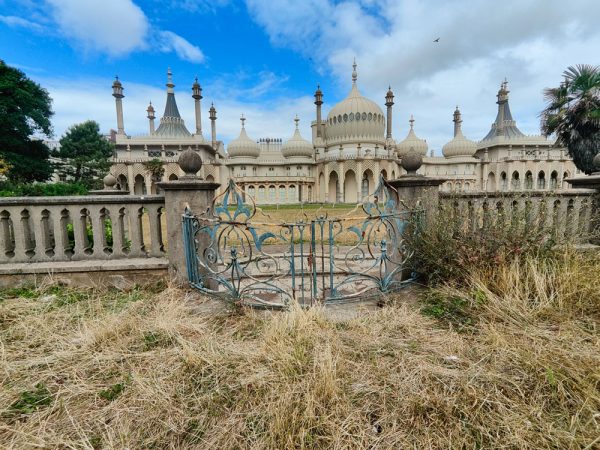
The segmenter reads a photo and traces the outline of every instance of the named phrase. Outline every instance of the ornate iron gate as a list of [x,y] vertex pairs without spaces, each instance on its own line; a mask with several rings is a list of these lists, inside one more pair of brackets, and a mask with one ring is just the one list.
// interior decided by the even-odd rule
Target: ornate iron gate
[[250,197],[246,194],[231,180],[225,192],[214,198],[212,208],[200,215],[193,215],[189,209],[183,213],[183,226],[188,276],[192,286],[208,294],[255,306],[284,307],[295,301],[304,306],[325,302],[357,300],[399,290],[415,279],[410,269],[413,255],[405,245],[404,236],[408,229],[409,219],[420,214],[416,211],[400,211],[396,190],[381,177],[375,191],[361,204],[345,215],[334,218],[318,214],[311,221],[305,212],[301,220],[288,221],[258,220],[257,212],[262,212]]

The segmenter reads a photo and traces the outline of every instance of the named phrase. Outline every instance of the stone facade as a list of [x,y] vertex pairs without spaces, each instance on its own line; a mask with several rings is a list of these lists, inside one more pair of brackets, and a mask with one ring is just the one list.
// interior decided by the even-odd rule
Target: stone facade
[[[112,171],[122,189],[138,195],[157,192],[157,182],[179,179],[183,174],[176,164],[179,154],[189,148],[199,153],[204,163],[198,175],[205,180],[223,185],[232,177],[246,194],[260,204],[278,204],[311,202],[352,203],[360,202],[374,187],[379,173],[392,180],[405,173],[400,164],[403,156],[412,150],[424,156],[419,174],[447,179],[441,187],[442,191],[546,191],[569,189],[565,179],[579,173],[565,151],[543,136],[526,136],[518,128],[509,108],[507,83],[503,82],[497,95],[498,114],[487,135],[479,142],[470,141],[462,134],[460,110],[456,109],[453,116],[454,136],[443,148],[443,156],[427,156],[429,149],[425,140],[417,137],[411,116],[409,132],[405,139],[397,143],[392,136],[392,109],[394,96],[390,88],[385,99],[386,113],[373,101],[361,95],[358,88],[356,66],[353,65],[351,92],[324,117],[321,110],[323,94],[319,88],[315,93],[316,120],[311,123],[311,140],[305,140],[300,133],[297,119],[294,134],[287,140],[276,138],[251,139],[246,132],[244,116],[239,137],[225,146],[216,136],[216,108],[210,107],[211,139],[205,139],[202,129],[201,110],[202,89],[196,80],[192,87],[196,113],[194,133],[188,131],[175,103],[174,84],[169,70],[165,111],[156,129],[153,105],[148,106],[149,134],[142,136],[126,135],[122,113],[123,86],[117,79],[113,85],[113,95],[116,99],[118,131],[114,135],[116,150]],[[164,173],[159,178],[148,170],[147,162],[158,158],[164,165]]]

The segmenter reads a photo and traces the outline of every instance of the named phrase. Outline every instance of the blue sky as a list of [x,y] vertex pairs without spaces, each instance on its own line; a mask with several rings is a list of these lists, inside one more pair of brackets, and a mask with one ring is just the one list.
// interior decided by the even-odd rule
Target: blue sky
[[90,118],[99,121],[104,132],[117,126],[110,86],[117,73],[125,86],[125,130],[132,135],[146,133],[145,109],[151,99],[160,115],[164,106],[166,69],[172,67],[179,107],[189,128],[193,128],[193,105],[190,88],[196,74],[202,84],[204,129],[208,129],[207,110],[213,100],[218,111],[217,132],[225,142],[237,136],[242,112],[248,118],[247,127],[250,137],[290,137],[295,113],[301,118],[301,131],[308,138],[310,120],[314,119],[313,92],[319,82],[325,95],[325,113],[349,92],[352,58],[357,57],[360,91],[383,106],[383,98],[390,83],[396,96],[393,133],[398,142],[407,134],[409,114],[415,114],[417,135],[427,140],[436,152],[452,137],[452,113],[457,103],[462,109],[465,135],[478,141],[486,134],[496,112],[495,95],[502,80],[508,77],[513,113],[524,133],[533,134],[539,132],[538,113],[543,107],[542,88],[557,84],[566,66],[579,63],[600,64],[599,0],[571,0],[567,11],[564,1],[548,0],[452,0],[346,0],[245,0],[0,0],[0,57],[46,87],[54,100],[54,124],[57,138],[71,125]]

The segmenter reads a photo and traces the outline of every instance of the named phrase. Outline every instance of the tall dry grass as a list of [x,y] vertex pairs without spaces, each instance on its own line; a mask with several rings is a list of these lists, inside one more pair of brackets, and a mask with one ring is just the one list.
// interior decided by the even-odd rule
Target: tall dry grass
[[572,254],[550,261],[531,259],[515,260],[492,275],[473,272],[468,285],[462,289],[440,285],[429,295],[461,299],[462,314],[471,318],[470,327],[458,329],[452,321],[424,316],[417,305],[392,301],[376,312],[345,322],[330,321],[321,308],[271,313],[248,311],[208,312],[210,304],[174,287],[161,292],[135,291],[129,293],[53,290],[12,293],[0,303],[0,441],[5,448],[197,448],[206,449],[263,448],[433,448],[597,448],[600,443],[600,347],[599,330],[600,292],[596,284],[600,266],[598,254]]

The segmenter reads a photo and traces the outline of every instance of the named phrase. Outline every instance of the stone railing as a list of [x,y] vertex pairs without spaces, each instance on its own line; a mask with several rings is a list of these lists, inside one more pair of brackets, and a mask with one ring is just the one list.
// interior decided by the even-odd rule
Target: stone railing
[[15,263],[56,262],[90,260],[105,260],[146,257],[161,257],[165,255],[164,242],[165,231],[162,225],[161,218],[164,208],[164,195],[137,196],[124,195],[94,195],[78,197],[21,197],[0,199],[0,264]]
[[457,218],[456,224],[464,226],[471,230],[480,230],[492,227],[500,221],[516,226],[520,226],[522,230],[545,229],[554,233],[557,237],[579,242],[584,242],[588,240],[592,231],[592,214],[594,206],[596,191],[592,189],[571,190],[544,192],[540,191],[506,192],[440,192],[440,204],[441,208],[452,213],[453,218]]

